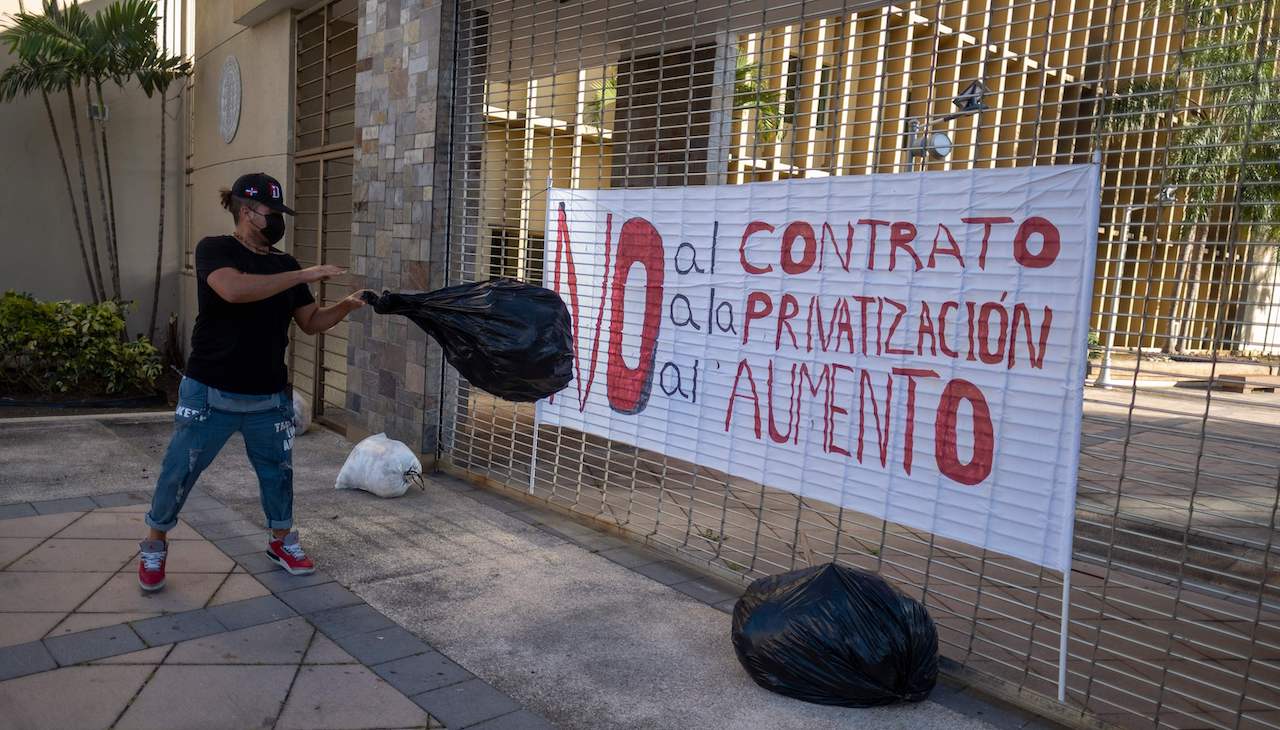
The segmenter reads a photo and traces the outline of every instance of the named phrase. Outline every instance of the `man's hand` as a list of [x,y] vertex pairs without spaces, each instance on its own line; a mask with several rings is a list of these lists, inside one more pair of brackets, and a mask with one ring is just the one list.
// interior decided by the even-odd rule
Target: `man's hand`
[[331,265],[316,265],[301,270],[304,282],[311,283],[326,280],[344,274],[345,270],[339,267]]
[[362,307],[367,304],[362,297],[363,293],[367,292],[376,296],[376,293],[368,289],[359,289],[347,296],[343,301],[349,308],[349,310],[353,311]]
[[315,302],[295,310],[294,317],[300,328],[307,334],[314,334],[328,330],[344,319],[351,312],[366,305],[365,301],[361,298],[361,294],[367,290],[362,289],[355,291],[340,301],[328,307],[320,308]]

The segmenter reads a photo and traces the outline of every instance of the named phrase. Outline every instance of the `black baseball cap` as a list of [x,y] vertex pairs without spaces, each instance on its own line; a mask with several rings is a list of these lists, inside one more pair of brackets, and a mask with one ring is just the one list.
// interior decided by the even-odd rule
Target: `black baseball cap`
[[277,180],[266,174],[260,172],[243,175],[236,180],[231,191],[232,195],[256,201],[265,205],[273,210],[295,216],[295,212],[283,203],[283,189]]

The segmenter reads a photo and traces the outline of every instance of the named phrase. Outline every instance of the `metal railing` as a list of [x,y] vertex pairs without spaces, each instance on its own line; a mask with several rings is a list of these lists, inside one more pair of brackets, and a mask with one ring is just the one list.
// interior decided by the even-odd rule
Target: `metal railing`
[[[1280,191],[1280,83],[1277,77],[1277,3],[1203,0],[910,2],[669,0],[665,2],[458,0],[450,282],[476,280],[499,274],[541,281],[546,189],[722,184],[801,177],[1072,163],[1103,157],[1103,191],[1093,322],[1107,370],[1086,385],[1070,613],[1067,711],[1085,721],[1136,727],[1280,728],[1280,597],[1273,562],[1280,477],[1280,395],[1274,392],[1280,334],[1275,217]],[[942,653],[962,670],[1022,698],[1055,697],[1062,576],[1022,562],[578,431],[534,426],[532,408],[494,400],[451,375],[446,384],[441,461],[449,468],[599,520],[740,580],[830,560],[877,571],[925,603],[939,627]],[[949,154],[919,144],[925,130],[949,135]],[[965,110],[978,81],[980,108]]]

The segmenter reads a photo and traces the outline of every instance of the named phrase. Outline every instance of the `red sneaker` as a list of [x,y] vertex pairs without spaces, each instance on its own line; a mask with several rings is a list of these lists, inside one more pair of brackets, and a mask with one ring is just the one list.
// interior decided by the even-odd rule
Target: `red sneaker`
[[298,533],[294,530],[281,539],[272,539],[268,544],[267,557],[291,574],[296,575],[309,575],[315,571],[315,564],[307,558],[298,540]]
[[165,565],[167,554],[167,543],[162,540],[145,540],[140,543],[140,559],[138,573],[139,584],[142,590],[149,592],[157,591],[165,586]]

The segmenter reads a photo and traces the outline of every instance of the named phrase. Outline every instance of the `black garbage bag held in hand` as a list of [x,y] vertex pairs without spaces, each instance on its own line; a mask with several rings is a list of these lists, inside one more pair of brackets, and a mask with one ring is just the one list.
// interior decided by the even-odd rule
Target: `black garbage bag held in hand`
[[938,672],[938,642],[936,629],[924,606],[894,589],[880,577],[833,563],[756,579],[735,605],[731,636],[740,663],[756,683],[772,691],[809,702],[850,707],[863,707],[925,700],[936,683]]
[[412,320],[440,344],[449,363],[474,386],[508,401],[532,402],[561,391],[572,381],[572,329],[570,315],[559,295],[548,289],[508,279],[495,279],[490,281],[460,285],[418,295],[386,292],[379,296],[366,291],[362,296],[380,314],[400,314]]

